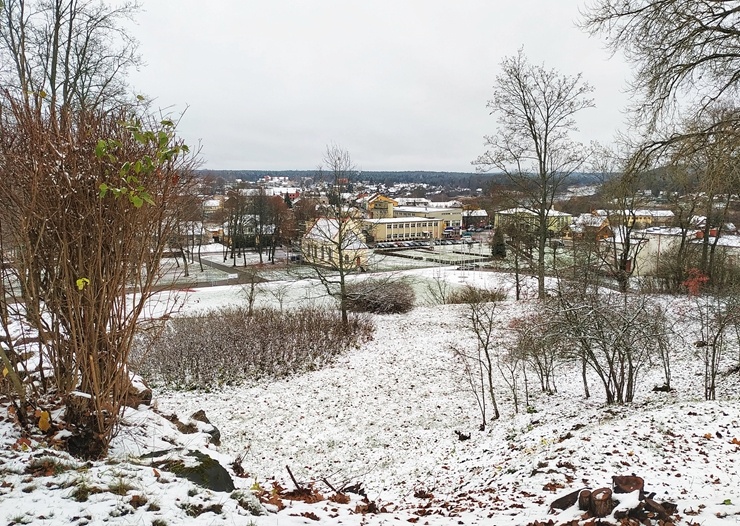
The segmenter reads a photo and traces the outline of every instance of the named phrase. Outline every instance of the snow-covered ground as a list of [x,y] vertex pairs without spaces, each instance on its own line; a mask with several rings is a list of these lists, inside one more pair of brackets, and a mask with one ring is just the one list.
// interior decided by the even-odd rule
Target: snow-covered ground
[[[530,410],[516,414],[504,380],[498,379],[502,417],[479,432],[480,415],[450,350],[451,345],[471,345],[462,305],[431,306],[422,298],[421,305],[407,315],[375,316],[375,339],[341,357],[330,367],[284,380],[263,382],[208,393],[155,392],[156,410],[129,411],[107,461],[84,464],[45,447],[39,436],[23,442],[3,410],[0,432],[0,522],[36,524],[246,524],[278,526],[313,524],[371,525],[413,523],[436,525],[458,524],[525,525],[538,521],[562,524],[580,517],[573,508],[555,515],[548,512],[551,501],[580,488],[610,486],[612,476],[635,474],[645,479],[645,492],[655,492],[655,500],[676,503],[681,525],[724,525],[740,523],[740,382],[737,375],[722,378],[718,402],[703,402],[702,366],[690,346],[673,349],[673,393],[653,392],[652,387],[663,383],[657,367],[644,373],[635,403],[624,406],[605,406],[595,378],[591,381],[592,399],[585,400],[579,372],[562,366],[556,373],[557,395],[541,394],[530,378]],[[268,515],[255,516],[228,493],[211,492],[141,459],[141,454],[176,447],[201,450],[228,467],[239,456],[245,476],[233,478],[237,490],[264,489],[267,496],[274,483],[294,489],[286,465],[302,486],[310,485],[326,499],[345,485],[362,484],[367,500],[349,492],[350,502],[323,500],[311,504],[281,499],[284,509],[268,504]],[[511,288],[511,277],[501,274],[437,269],[403,271],[415,280],[417,293],[440,282]],[[215,287],[195,290],[184,299],[181,314],[243,300],[238,288]],[[157,413],[176,413],[184,423],[200,409],[221,432],[221,446],[208,445],[205,433],[183,434]],[[504,302],[500,307],[497,341],[506,342],[510,320],[531,310],[534,300]],[[309,280],[293,285],[289,292],[294,299],[319,297]],[[29,462],[50,457],[68,467],[28,469]],[[83,503],[72,498],[79,486],[96,488]],[[274,300],[268,288],[285,285],[271,282],[260,292],[263,303]],[[381,513],[364,513],[372,502]],[[681,326],[690,342],[691,325]],[[461,441],[456,431],[471,438]]]

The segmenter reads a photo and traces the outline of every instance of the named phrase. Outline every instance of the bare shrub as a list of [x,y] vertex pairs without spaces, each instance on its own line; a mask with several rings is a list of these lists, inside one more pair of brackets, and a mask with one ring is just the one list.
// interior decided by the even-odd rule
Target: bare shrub
[[2,330],[12,352],[11,326],[23,325],[39,339],[36,372],[32,378],[0,351],[14,390],[13,402],[20,424],[27,429],[33,424],[35,410],[46,405],[45,396],[52,395],[64,404],[67,429],[73,433],[66,444],[73,453],[90,458],[103,455],[116,428],[119,412],[129,388],[128,359],[138,320],[156,286],[161,254],[175,226],[179,197],[191,191],[191,162],[187,148],[175,135],[173,122],[137,118],[126,111],[82,111],[71,113],[58,122],[28,108],[20,101],[0,92],[0,157],[3,161],[0,188],[3,257],[2,276]]
[[736,294],[720,295],[704,295],[696,295],[694,308],[691,315],[698,323],[700,331],[700,338],[694,343],[704,366],[704,395],[706,400],[716,400],[717,381],[725,355],[734,348],[736,351],[740,350],[740,336],[737,330],[740,319],[740,302]]
[[337,312],[311,308],[293,309],[282,312],[272,309],[254,309],[249,316],[247,307],[229,307],[192,317],[175,318],[169,321],[160,334],[153,336],[142,335],[137,347],[141,373],[149,382],[181,389],[207,389],[251,379],[277,378],[316,369],[331,362],[336,356],[371,339],[373,327],[369,319],[359,316],[349,316],[347,325],[343,324]]
[[596,374],[603,385],[607,404],[632,402],[638,386],[639,375],[668,344],[670,329],[666,324],[661,307],[653,303],[645,295],[628,295],[594,289],[585,290],[579,287],[570,288],[561,283],[557,300],[546,304],[548,318],[547,335],[559,344],[569,358],[580,361],[583,367],[589,366]]
[[451,291],[447,298],[446,303],[453,304],[476,304],[502,301],[506,299],[506,292],[500,289],[483,289],[467,285],[461,288]]
[[432,280],[426,283],[426,293],[429,299],[429,303],[432,305],[442,305],[448,303],[448,298],[452,291],[452,287],[450,283],[442,277],[441,271],[436,271]]
[[409,283],[403,280],[387,280],[369,279],[347,285],[347,293],[348,307],[351,311],[360,312],[369,312],[379,314],[407,313],[413,308],[415,301],[415,292]]
[[535,372],[540,382],[540,388],[543,393],[552,394],[557,392],[555,380],[555,370],[559,361],[557,339],[553,335],[548,333],[547,318],[540,313],[514,320],[510,326],[516,333],[515,350]]
[[496,302],[470,302],[466,322],[469,329],[475,340],[475,349],[470,349],[462,345],[451,345],[451,351],[460,364],[467,382],[479,408],[481,419],[480,429],[485,430],[488,418],[487,413],[489,400],[492,407],[493,419],[496,420],[500,417],[500,413],[494,389],[494,372],[496,344],[494,340],[494,333],[496,326]]

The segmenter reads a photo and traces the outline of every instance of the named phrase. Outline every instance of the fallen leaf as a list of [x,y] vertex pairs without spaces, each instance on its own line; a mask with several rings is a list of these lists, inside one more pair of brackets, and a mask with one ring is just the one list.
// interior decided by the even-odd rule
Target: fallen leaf
[[46,411],[41,411],[39,417],[38,427],[43,433],[49,430],[51,426],[49,413]]

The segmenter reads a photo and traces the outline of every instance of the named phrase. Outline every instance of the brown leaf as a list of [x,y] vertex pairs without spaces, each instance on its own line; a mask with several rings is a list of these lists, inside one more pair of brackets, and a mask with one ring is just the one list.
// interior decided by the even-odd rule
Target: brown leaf
[[340,504],[347,504],[351,501],[349,496],[342,493],[337,493],[329,497],[329,500]]

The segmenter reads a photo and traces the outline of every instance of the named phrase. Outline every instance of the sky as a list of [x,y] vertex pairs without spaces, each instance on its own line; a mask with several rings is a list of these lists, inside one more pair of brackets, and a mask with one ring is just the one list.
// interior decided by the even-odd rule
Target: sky
[[142,0],[132,31],[139,41],[144,65],[129,76],[134,92],[153,98],[155,107],[176,116],[184,112],[178,130],[190,146],[200,146],[204,169],[312,170],[321,165],[326,146],[333,143],[347,150],[359,170],[475,171],[470,162],[485,151],[484,136],[496,133],[496,120],[487,108],[501,60],[522,48],[530,61],[572,76],[579,73],[594,87],[595,108],[580,112],[575,140],[610,143],[618,130],[625,130],[629,68],[619,56],[612,57],[601,39],[590,37],[575,26],[585,0],[319,0]]

